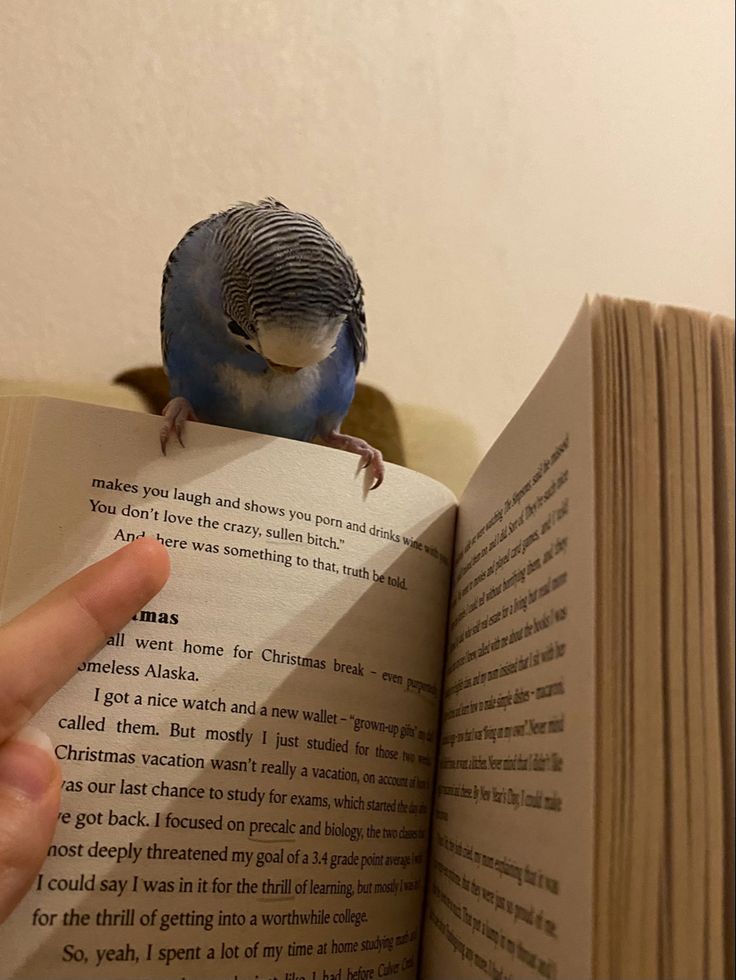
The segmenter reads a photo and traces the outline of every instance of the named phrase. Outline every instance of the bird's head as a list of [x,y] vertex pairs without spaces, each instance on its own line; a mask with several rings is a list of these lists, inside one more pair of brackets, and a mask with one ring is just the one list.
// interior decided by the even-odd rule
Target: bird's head
[[246,345],[262,356],[272,370],[283,373],[294,372],[321,362],[334,351],[342,325],[361,297],[360,281],[352,261],[339,244],[316,219],[269,200],[254,207],[232,209],[228,214],[220,238],[224,259],[222,295],[223,310],[228,329]]

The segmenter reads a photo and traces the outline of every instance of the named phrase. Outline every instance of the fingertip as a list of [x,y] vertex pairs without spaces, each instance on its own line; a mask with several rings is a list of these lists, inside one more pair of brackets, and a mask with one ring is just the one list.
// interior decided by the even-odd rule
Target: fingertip
[[169,553],[155,538],[141,536],[96,564],[85,569],[69,583],[81,605],[90,613],[106,636],[112,635],[159,592],[166,582],[170,573]]
[[137,597],[136,601],[142,606],[157,594],[168,580],[170,573],[170,560],[168,551],[158,540],[145,536],[136,539],[121,549],[117,554],[126,578],[134,585]]
[[170,572],[170,559],[168,550],[155,538],[145,536],[136,539],[120,551],[127,552],[127,558],[134,562],[147,588],[151,589],[151,596],[155,595],[163,586],[169,578]]

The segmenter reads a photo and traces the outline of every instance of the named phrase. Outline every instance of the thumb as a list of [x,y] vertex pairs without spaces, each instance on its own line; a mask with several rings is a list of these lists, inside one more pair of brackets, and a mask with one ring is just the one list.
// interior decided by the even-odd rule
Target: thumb
[[27,725],[0,746],[0,922],[4,921],[26,891],[31,887],[34,878],[45,858],[53,836],[58,816],[61,780],[60,770],[50,739],[43,732]]

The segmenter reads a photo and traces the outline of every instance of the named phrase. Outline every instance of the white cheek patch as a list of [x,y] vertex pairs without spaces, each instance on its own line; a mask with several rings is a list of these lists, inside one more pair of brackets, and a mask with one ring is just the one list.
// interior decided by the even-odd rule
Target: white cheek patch
[[344,317],[336,317],[319,324],[301,324],[297,328],[283,321],[265,321],[259,329],[258,336],[262,355],[273,363],[294,367],[305,367],[319,363],[331,354],[335,347],[338,334],[344,321]]
[[293,374],[286,374],[270,371],[255,375],[241,370],[231,365],[221,365],[218,369],[218,383],[225,393],[236,401],[244,413],[256,410],[265,406],[277,413],[289,412],[300,406],[318,390],[320,382],[320,365],[305,368]]

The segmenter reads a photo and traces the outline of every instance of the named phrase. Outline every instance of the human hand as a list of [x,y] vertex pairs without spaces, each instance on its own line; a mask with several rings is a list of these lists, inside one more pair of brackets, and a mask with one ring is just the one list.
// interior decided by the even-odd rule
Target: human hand
[[0,628],[0,923],[7,917],[31,885],[51,843],[59,810],[61,774],[49,737],[27,723],[52,694],[75,674],[78,664],[91,656],[162,588],[170,573],[167,551],[154,539],[140,538],[101,561],[85,569]]

